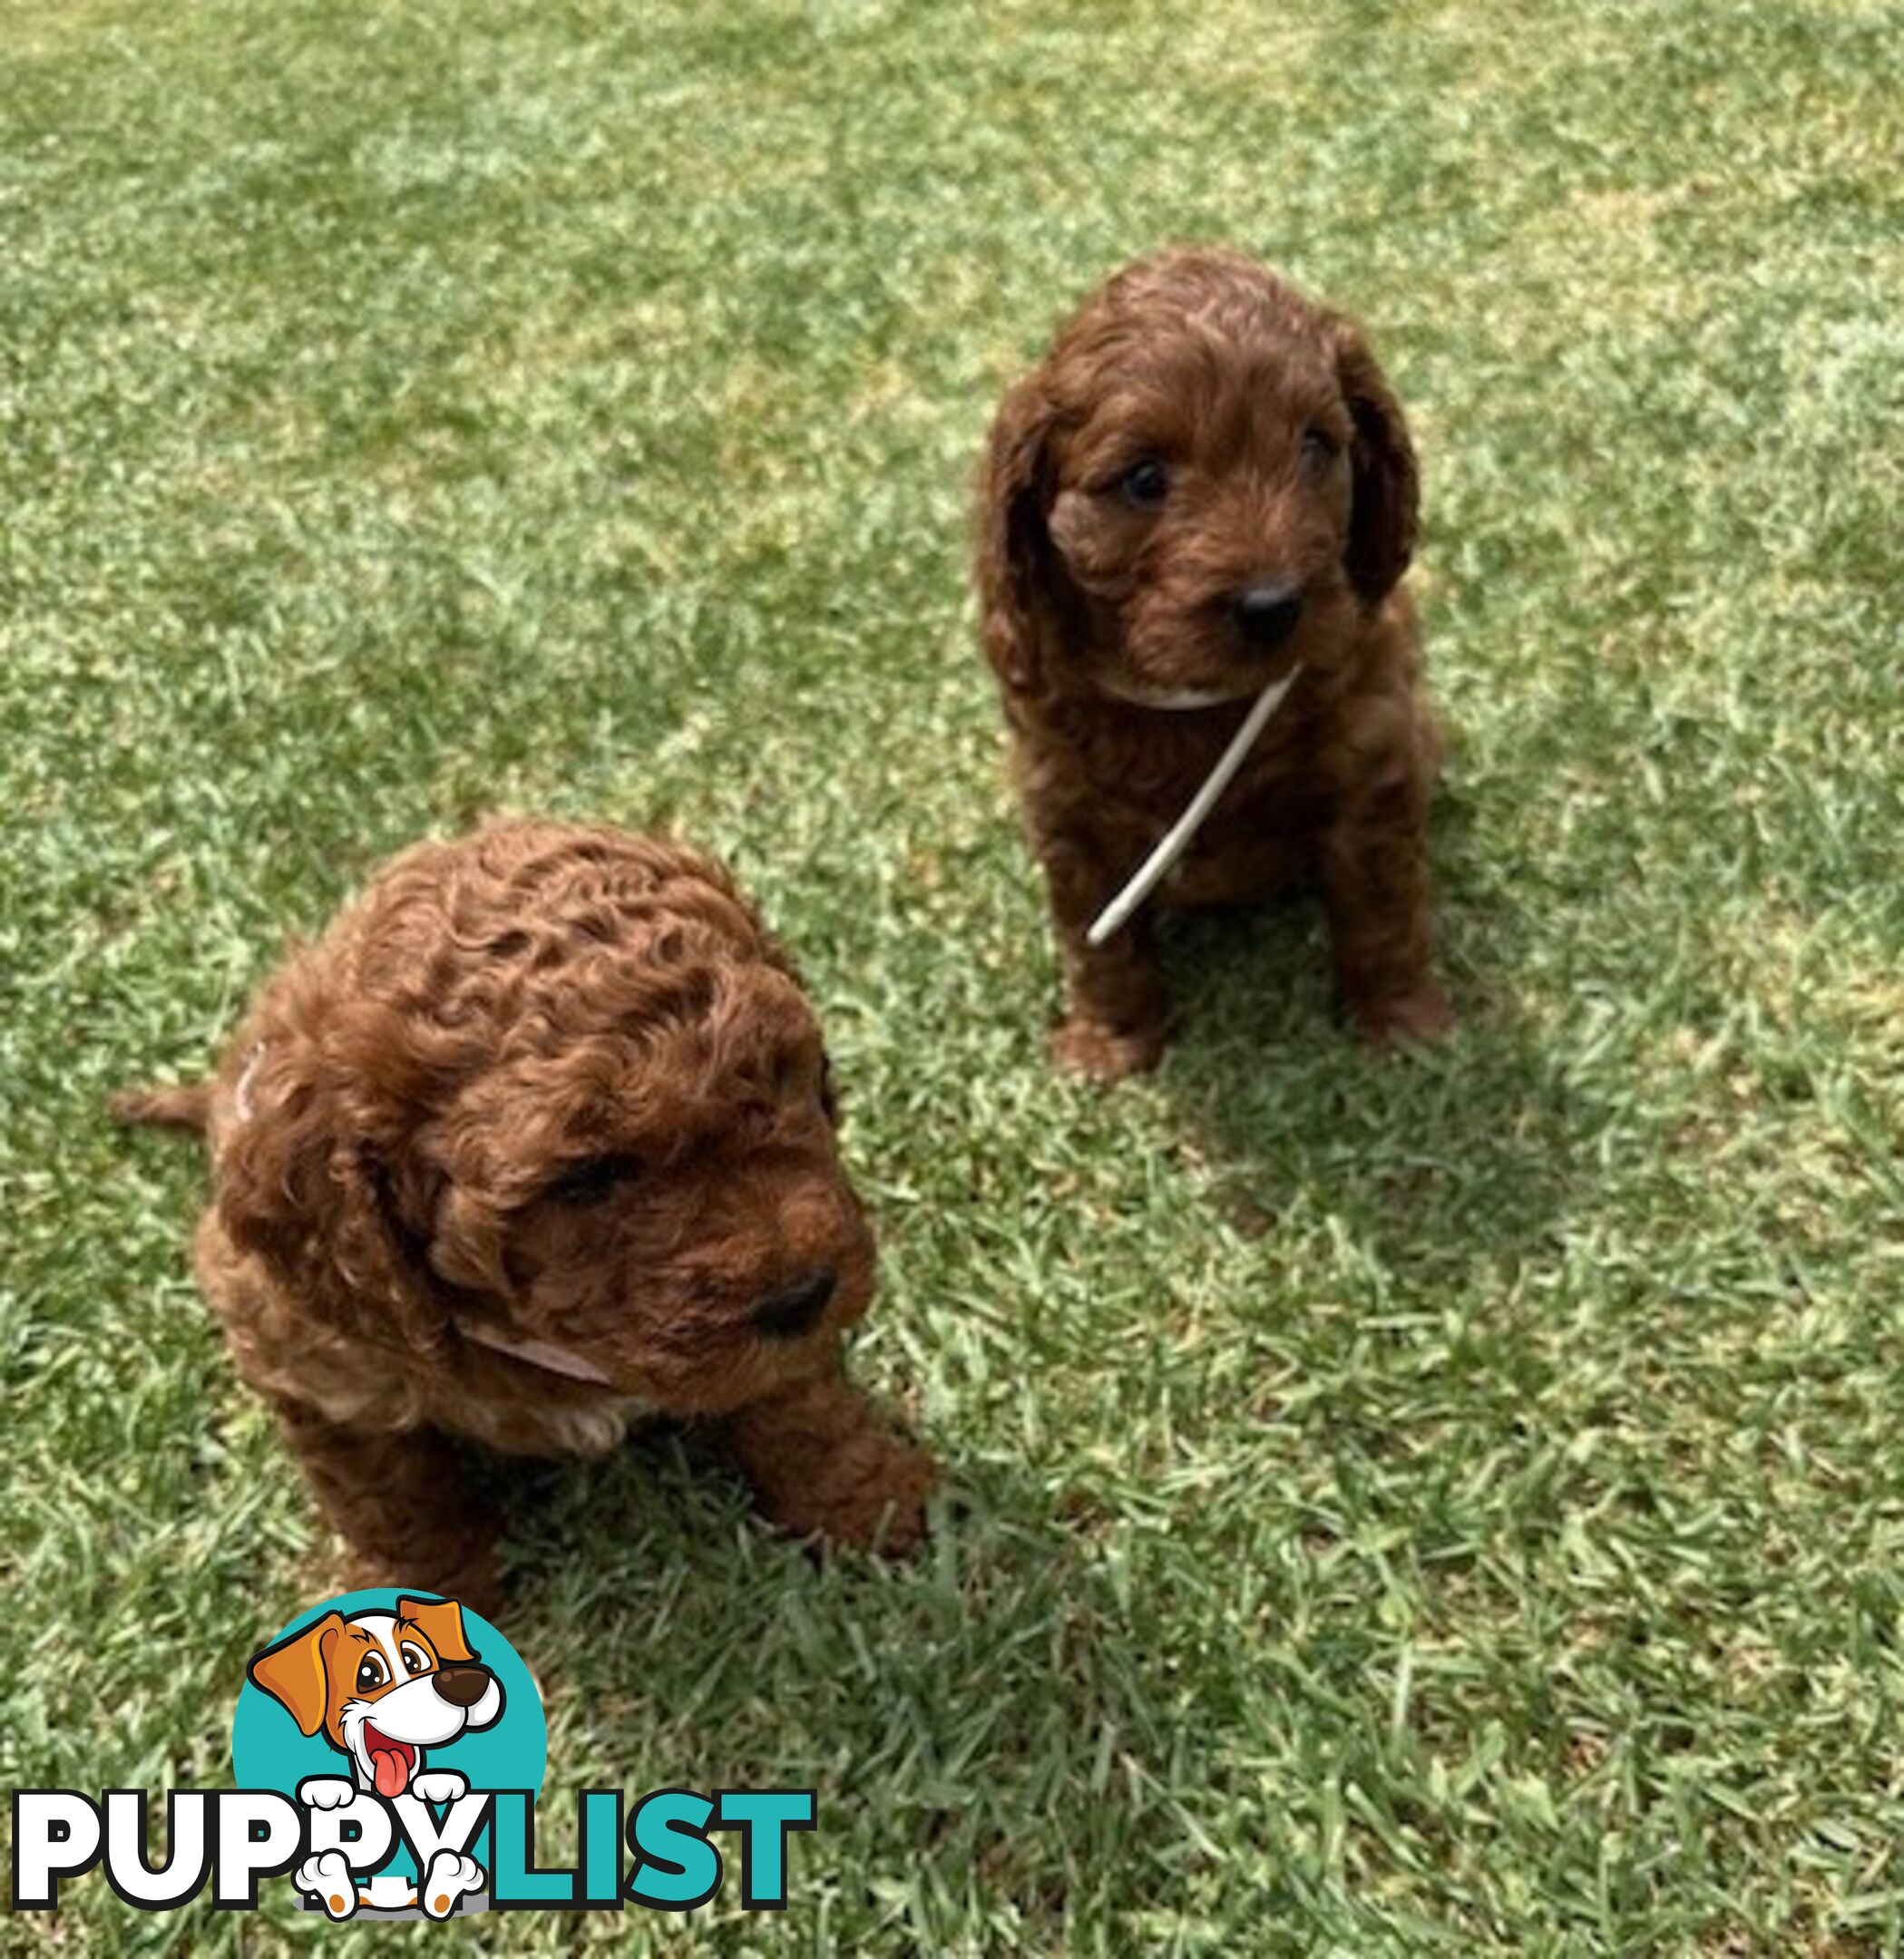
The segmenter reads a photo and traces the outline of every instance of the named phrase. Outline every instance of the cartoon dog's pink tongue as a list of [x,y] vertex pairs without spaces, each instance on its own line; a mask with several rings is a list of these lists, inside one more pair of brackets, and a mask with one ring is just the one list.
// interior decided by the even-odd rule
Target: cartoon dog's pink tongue
[[415,1749],[409,1743],[392,1740],[373,1726],[366,1724],[364,1732],[365,1744],[370,1758],[376,1793],[387,1799],[402,1794],[408,1783]]

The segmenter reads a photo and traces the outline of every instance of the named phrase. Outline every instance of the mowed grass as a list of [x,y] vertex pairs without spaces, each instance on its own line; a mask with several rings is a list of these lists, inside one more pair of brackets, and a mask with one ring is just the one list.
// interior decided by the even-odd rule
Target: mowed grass
[[[1904,239],[1897,8],[1831,4],[1001,7],[7,0],[0,7],[0,1079],[5,1458],[0,1762],[9,1785],[220,1785],[245,1658],[327,1584],[327,1547],[267,1418],[238,1387],[184,1263],[203,1171],[195,1151],[108,1127],[108,1090],[200,1067],[289,931],[311,928],[393,847],[507,806],[671,825],[727,856],[797,951],[828,1024],[887,1275],[855,1364],[943,1454],[951,1502],[914,1565],[812,1564],[667,1439],[526,1479],[513,1496],[513,1640],[545,1684],[552,1740],[544,1849],[561,1853],[578,1786],[816,1785],[822,1827],[796,1844],[790,1913],[511,1920],[510,1950],[1245,1954],[1882,1954],[1904,1927],[1904,1269],[1900,643]],[[1255,249],[1371,322],[1423,451],[1431,670],[1455,734],[1435,845],[1460,1035],[1431,1056],[1373,1059],[1333,1024],[1312,910],[1175,934],[1183,1038],[1157,1078],[1103,1096],[1054,1079],[1043,1055],[1056,980],[963,584],[966,484],[991,403],[1078,294],[1138,250],[1206,237]],[[0,1944],[88,1954],[302,1950],[294,1914],[140,1918],[92,1876],[56,1921],[8,1920]],[[490,1949],[481,1921],[427,1934],[433,1952]]]

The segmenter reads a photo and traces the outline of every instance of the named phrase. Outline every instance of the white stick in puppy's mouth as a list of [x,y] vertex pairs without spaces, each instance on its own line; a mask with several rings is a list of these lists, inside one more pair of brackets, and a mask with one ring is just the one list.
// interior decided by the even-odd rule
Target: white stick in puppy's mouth
[[[1183,855],[1303,669],[1300,663],[1284,676],[1267,685],[1184,811],[1119,892],[1105,907],[1087,931],[1087,944],[1097,948],[1121,928]],[[1205,705],[1199,698],[1185,705]]]

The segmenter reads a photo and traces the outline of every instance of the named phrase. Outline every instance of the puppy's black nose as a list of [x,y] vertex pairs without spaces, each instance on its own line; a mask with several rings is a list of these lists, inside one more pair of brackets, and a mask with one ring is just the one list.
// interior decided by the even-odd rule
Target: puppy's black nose
[[491,1675],[485,1668],[465,1665],[440,1669],[434,1677],[434,1683],[437,1695],[453,1705],[464,1708],[474,1706],[482,1697],[490,1684]]
[[1233,616],[1239,632],[1253,648],[1265,651],[1284,642],[1294,629],[1303,610],[1303,597],[1299,586],[1289,580],[1264,580],[1251,584],[1237,595],[1233,605]]
[[792,1340],[807,1333],[817,1324],[837,1286],[838,1273],[830,1266],[804,1274],[761,1302],[752,1315],[756,1330],[771,1338]]

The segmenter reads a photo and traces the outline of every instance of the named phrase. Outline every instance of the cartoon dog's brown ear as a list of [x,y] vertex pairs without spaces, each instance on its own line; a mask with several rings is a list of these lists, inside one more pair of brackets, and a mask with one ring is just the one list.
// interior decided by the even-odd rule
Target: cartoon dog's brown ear
[[1402,411],[1360,328],[1339,317],[1333,323],[1338,380],[1354,424],[1352,455],[1353,499],[1345,561],[1351,581],[1366,602],[1373,604],[1391,591],[1411,560],[1417,532],[1419,482],[1416,457]]
[[453,1600],[423,1600],[400,1596],[396,1607],[397,1617],[414,1622],[444,1664],[468,1663],[476,1657],[465,1640],[461,1604]]
[[324,1721],[327,1707],[327,1662],[330,1648],[346,1623],[334,1609],[291,1637],[254,1655],[247,1669],[249,1679],[287,1708],[306,1737],[316,1735]]
[[1034,684],[1040,663],[1040,643],[1054,570],[1043,508],[1050,468],[1049,443],[1058,424],[1057,409],[1036,375],[1019,382],[1006,394],[991,426],[980,478],[975,569],[981,600],[984,645],[991,664],[1008,686],[1022,689]]

